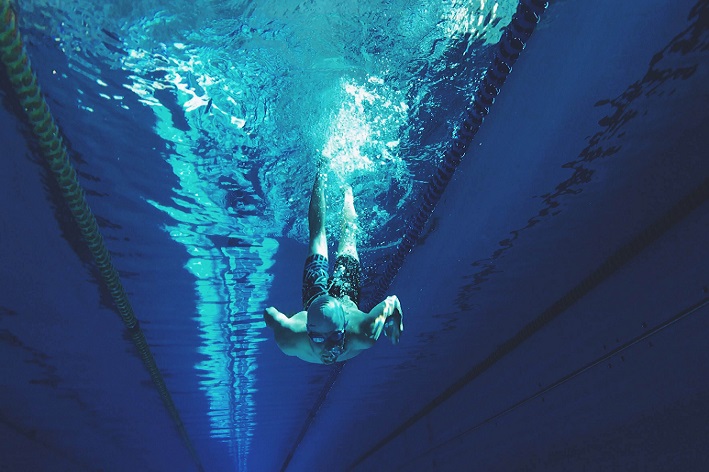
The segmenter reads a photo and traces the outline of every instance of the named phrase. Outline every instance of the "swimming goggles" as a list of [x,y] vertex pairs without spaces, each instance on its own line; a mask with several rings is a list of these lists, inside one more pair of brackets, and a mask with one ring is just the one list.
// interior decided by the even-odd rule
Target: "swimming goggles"
[[335,331],[327,335],[322,334],[308,331],[308,335],[312,342],[316,344],[328,343],[329,344],[337,344],[341,343],[344,339],[345,335],[345,329]]

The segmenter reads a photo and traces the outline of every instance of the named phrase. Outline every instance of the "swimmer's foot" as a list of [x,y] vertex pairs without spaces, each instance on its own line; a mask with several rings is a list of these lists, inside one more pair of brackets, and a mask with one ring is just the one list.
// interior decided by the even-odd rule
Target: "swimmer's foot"
[[345,183],[343,186],[344,196],[343,215],[343,219],[356,225],[357,214],[354,207],[354,201],[352,188],[349,184]]

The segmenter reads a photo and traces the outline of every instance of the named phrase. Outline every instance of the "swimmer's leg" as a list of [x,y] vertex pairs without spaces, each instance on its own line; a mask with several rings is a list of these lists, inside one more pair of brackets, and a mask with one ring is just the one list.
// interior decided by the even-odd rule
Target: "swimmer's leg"
[[328,257],[327,241],[326,234],[325,225],[326,207],[324,191],[324,175],[318,170],[313,187],[309,207],[309,211],[308,215],[310,239],[309,250],[309,255],[318,254],[326,258]]
[[329,292],[331,296],[343,299],[348,297],[355,305],[359,306],[361,270],[356,246],[357,228],[357,215],[354,208],[352,190],[350,186],[345,183],[344,192],[344,204],[342,214],[342,228],[332,277],[329,281]]
[[359,261],[356,245],[356,239],[358,227],[357,224],[357,215],[354,207],[352,187],[348,184],[344,184],[344,202],[342,214],[342,226],[340,239],[337,252],[337,256],[344,255],[348,255]]

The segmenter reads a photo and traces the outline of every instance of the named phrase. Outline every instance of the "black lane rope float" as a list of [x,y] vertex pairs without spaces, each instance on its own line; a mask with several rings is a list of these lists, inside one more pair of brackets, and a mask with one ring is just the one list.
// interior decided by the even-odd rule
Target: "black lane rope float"
[[[418,240],[435,207],[488,113],[508,75],[533,32],[548,4],[547,0],[520,0],[516,11],[497,45],[492,65],[487,69],[479,86],[474,94],[471,107],[466,111],[466,117],[445,153],[444,158],[432,177],[423,193],[423,201],[379,282],[369,300],[379,300],[383,298],[406,257]],[[344,362],[335,366],[306,420],[293,446],[287,455],[281,468],[282,472],[286,470],[290,462],[343,368]]]
[[71,162],[58,127],[43,96],[18,28],[16,15],[11,6],[9,0],[0,0],[0,56],[10,82],[35,136],[41,153],[48,164],[61,190],[63,196],[89,248],[102,279],[109,291],[120,316],[164,404],[175,424],[198,469],[203,470],[201,463],[159,370],[123,287],[117,271],[111,261],[110,255],[105,246],[95,218],[86,201],[84,193]]
[[445,153],[442,161],[437,168],[423,193],[423,201],[418,211],[412,220],[403,238],[372,295],[373,300],[382,299],[402,265],[406,256],[414,247],[448,184],[483,122],[519,56],[533,32],[548,4],[547,0],[520,0],[516,11],[497,45],[492,65],[487,69],[480,84],[474,94],[471,107],[466,111],[466,116]]

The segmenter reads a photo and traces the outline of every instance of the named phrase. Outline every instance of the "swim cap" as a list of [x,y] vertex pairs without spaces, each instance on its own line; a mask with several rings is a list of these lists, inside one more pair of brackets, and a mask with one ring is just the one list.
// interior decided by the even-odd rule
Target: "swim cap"
[[319,318],[324,317],[329,319],[341,329],[344,328],[346,319],[344,309],[341,303],[336,299],[326,294],[323,294],[314,299],[307,310],[307,317],[309,322],[313,322]]

